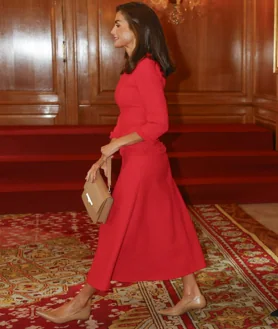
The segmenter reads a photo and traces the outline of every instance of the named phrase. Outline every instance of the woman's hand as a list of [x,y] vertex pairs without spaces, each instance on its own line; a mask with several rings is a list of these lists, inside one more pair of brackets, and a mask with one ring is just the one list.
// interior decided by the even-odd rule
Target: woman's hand
[[96,179],[97,171],[99,170],[100,166],[99,162],[97,161],[98,162],[94,163],[87,173],[87,174],[85,178],[85,180],[91,182],[91,183]]
[[106,160],[115,153],[120,149],[120,145],[117,141],[117,139],[113,138],[110,143],[102,147],[101,146],[101,151],[102,155],[100,159],[92,165],[92,166],[88,172],[85,179],[90,182],[93,182],[96,178],[97,172],[100,168],[104,170],[105,175],[107,176],[107,171]]
[[101,167],[104,171],[106,175],[106,159],[108,159],[104,156],[101,156],[101,157],[98,161],[93,164],[89,171],[88,171],[85,179],[90,182],[93,182],[96,178],[97,172]]
[[97,172],[100,168],[101,169],[103,170],[106,177],[107,177],[108,173],[107,172],[107,159],[109,159],[104,156],[102,156],[98,161],[94,163],[88,172],[85,179],[88,181],[93,182],[96,178]]

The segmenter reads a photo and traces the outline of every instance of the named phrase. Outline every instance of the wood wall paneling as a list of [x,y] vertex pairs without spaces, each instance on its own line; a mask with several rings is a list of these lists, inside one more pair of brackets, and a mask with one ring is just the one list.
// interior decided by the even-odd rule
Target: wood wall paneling
[[78,18],[77,22],[79,29],[77,36],[77,50],[79,67],[78,76],[79,100],[79,124],[102,124],[111,123],[115,124],[118,112],[114,99],[114,91],[120,75],[121,67],[123,63],[124,52],[122,49],[118,50],[114,49],[112,37],[110,33],[114,23],[116,1],[87,1],[83,0],[78,2],[78,9],[77,14]]
[[[278,113],[278,75],[273,72],[273,63],[274,59],[273,55],[274,51],[274,4],[276,0],[262,1],[256,0],[254,3],[254,19],[253,23],[254,29],[253,36],[254,34],[253,79],[253,95],[254,117],[254,122],[259,125],[261,125],[276,131],[276,137],[277,139],[278,125],[277,117]],[[278,142],[276,142],[276,149],[278,149]]]
[[213,104],[204,106],[200,105],[169,105],[170,117],[170,123],[176,124],[181,123],[188,123],[192,124],[201,123],[205,124],[208,123],[216,123],[220,124],[237,123],[243,124],[252,122],[253,112],[252,106],[240,105],[226,105],[222,104],[218,105]]
[[[170,120],[177,121],[179,116],[182,122],[186,122],[187,112],[189,123],[193,116],[186,111],[172,113],[172,105],[177,105],[176,109],[188,109],[187,105],[200,105],[203,109],[204,116],[195,114],[194,121],[205,122],[207,117],[212,122],[228,122],[231,115],[225,112],[226,108],[233,109],[229,105],[241,104],[241,108],[247,106],[245,117],[234,115],[232,122],[237,118],[237,122],[252,121],[248,107],[251,103],[252,95],[250,64],[250,57],[246,54],[252,40],[250,25],[252,21],[252,0],[233,0],[235,1],[225,0],[219,2],[208,0],[208,8],[202,17],[194,16],[188,14],[184,23],[176,26],[168,23],[166,16],[161,19],[171,52],[177,67],[176,73],[168,79],[166,90],[166,96],[169,103]],[[108,121],[114,123],[117,116],[114,105],[114,92],[123,62],[123,50],[114,49],[110,31],[113,25],[116,5],[122,2],[117,0],[87,1],[78,1],[77,20],[78,33],[77,38],[77,49],[79,68],[78,76],[79,96],[79,124],[101,124]],[[221,114],[214,116],[213,105],[220,106],[223,104]],[[105,106],[107,112],[103,120],[102,111]],[[100,111],[100,113],[89,113],[92,111]],[[193,106],[189,111],[195,110]]]
[[245,28],[245,1],[239,0],[232,1],[224,0],[220,2],[212,1],[207,1],[207,9],[202,16],[186,14],[186,19],[184,23],[176,26],[168,22],[166,17],[162,19],[165,33],[167,37],[169,46],[177,66],[177,73],[170,79],[167,90],[175,92],[178,90],[185,93],[188,92],[242,92],[242,78],[244,64],[243,59],[243,54],[246,41],[243,31]]
[[91,96],[91,91],[93,87],[93,77],[95,77],[96,71],[89,67],[89,63],[90,57],[94,58],[98,55],[98,50],[94,47],[89,48],[89,40],[93,37],[94,41],[97,36],[97,31],[95,31],[95,27],[93,27],[91,33],[94,35],[89,35],[89,27],[88,16],[89,10],[96,10],[96,8],[91,8],[89,5],[90,1],[84,0],[78,0],[80,1],[75,1],[76,5],[76,61],[78,64],[77,78],[78,86],[78,105],[86,105],[90,104]]
[[64,102],[62,105],[65,110],[63,114],[58,117],[59,121],[58,123],[71,125],[72,124],[78,124],[78,67],[79,63],[78,63],[76,54],[77,50],[77,17],[76,13],[77,7],[78,2],[70,0],[63,0],[62,4],[63,22],[63,34],[64,32],[63,48],[64,66],[61,65],[61,69],[64,68],[64,91],[65,95]]
[[255,9],[255,18],[254,45],[255,49],[254,54],[254,96],[262,98],[271,99],[276,98],[276,76],[273,72],[273,57],[274,37],[273,39],[274,31],[274,0],[269,0],[267,1],[255,1],[256,4]]
[[263,126],[274,131],[276,130],[277,120],[277,112],[276,110],[272,110],[261,107],[256,106],[254,110],[254,122],[259,125]]
[[[0,125],[25,124],[115,124],[119,111],[114,100],[114,92],[123,62],[123,49],[115,49],[110,32],[114,23],[115,7],[123,1],[115,0],[21,0],[0,0],[0,9],[2,16],[0,23],[1,36],[0,67],[1,78],[0,85]],[[169,23],[165,16],[161,15],[161,19],[171,52],[178,70],[167,80],[166,95],[169,105],[170,122],[195,123],[243,123],[254,122],[272,127],[277,127],[277,74],[272,73],[273,61],[273,28],[274,0],[263,1],[257,0],[206,0],[206,9],[202,16],[192,15],[188,12],[184,23],[176,26]]]
[[1,1],[1,19],[0,23],[1,35],[1,71],[0,91],[53,91],[52,54],[51,17],[50,19],[51,7],[51,2],[38,0],[37,2],[26,0],[21,3],[18,1]]
[[117,120],[118,114],[119,114],[119,110],[117,106],[113,104],[112,105],[102,104],[97,104],[95,105],[88,105],[80,106],[79,111],[80,115],[80,119],[79,124],[84,125],[86,125],[91,122],[95,122],[100,125],[114,125]]
[[27,124],[54,124],[63,113],[64,85],[63,67],[61,64],[63,57],[61,44],[63,39],[62,16],[62,4],[61,0],[52,1],[42,0],[33,1],[29,0],[15,1],[17,0],[1,0],[0,5],[1,18],[0,23],[1,36],[0,41],[0,54],[1,58],[0,63],[1,76],[0,85],[0,124],[14,125]]
[[51,125],[55,124],[55,120],[59,109],[59,105],[46,105],[38,104],[32,105],[30,104],[26,105],[8,104],[4,106],[0,106],[0,125],[43,125],[41,124],[47,125]]

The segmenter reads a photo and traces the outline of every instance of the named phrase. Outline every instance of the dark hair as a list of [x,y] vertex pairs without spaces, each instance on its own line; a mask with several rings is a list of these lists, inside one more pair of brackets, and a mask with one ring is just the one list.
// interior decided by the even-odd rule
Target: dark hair
[[127,21],[136,38],[136,45],[130,57],[126,53],[125,55],[126,61],[122,73],[132,73],[140,60],[148,55],[159,64],[164,75],[166,77],[176,70],[170,58],[163,30],[159,20],[155,12],[150,7],[143,3],[137,2],[128,2],[130,3],[121,4],[116,7],[116,12],[121,12]]

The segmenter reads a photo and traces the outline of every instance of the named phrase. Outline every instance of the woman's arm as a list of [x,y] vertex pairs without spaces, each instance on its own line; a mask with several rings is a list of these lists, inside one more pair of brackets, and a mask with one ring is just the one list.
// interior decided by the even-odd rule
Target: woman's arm
[[119,150],[122,146],[126,146],[138,143],[139,142],[143,141],[143,138],[140,136],[135,132],[129,134],[118,138],[113,138],[110,142],[110,143],[102,147],[101,150],[102,156],[104,160],[104,162],[107,157],[111,156]]
[[125,146],[132,145],[137,143],[143,141],[143,138],[136,132],[134,132],[127,135],[125,135],[116,139],[116,141],[120,147]]
[[[168,112],[166,100],[164,94],[164,81],[163,79],[157,63],[149,59],[145,59],[139,63],[133,74],[138,91],[143,104],[146,117],[146,122],[140,126],[132,133],[118,138],[112,138],[110,143],[102,147],[101,151],[104,158],[112,155],[118,151],[121,147],[131,145],[146,140],[155,140],[168,130]],[[113,134],[109,136],[114,137]]]
[[[101,168],[104,170],[105,175],[107,174],[106,171],[107,167],[106,166],[106,161],[109,157],[102,153],[101,157],[93,164],[87,173],[86,177],[84,178],[88,181],[92,182],[95,180],[97,171]],[[107,146],[111,144],[111,143],[115,143],[116,139],[117,138],[112,138],[110,142]]]
[[137,128],[136,129],[137,134],[142,137],[143,140],[149,141],[156,140],[168,130],[168,110],[164,92],[165,79],[163,77],[158,64],[152,60],[147,58],[139,62],[133,73],[132,73],[143,105],[146,118],[146,122]]

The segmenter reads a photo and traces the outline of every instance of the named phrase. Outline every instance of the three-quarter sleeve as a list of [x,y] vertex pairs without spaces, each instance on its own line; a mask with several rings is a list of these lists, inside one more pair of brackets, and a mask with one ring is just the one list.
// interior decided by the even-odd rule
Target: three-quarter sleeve
[[133,73],[136,85],[140,94],[140,98],[143,104],[146,117],[146,123],[145,123],[136,129],[137,134],[144,140],[155,140],[158,138],[168,130],[168,110],[164,92],[164,87],[165,81],[157,63],[150,59],[144,58],[137,66]]

